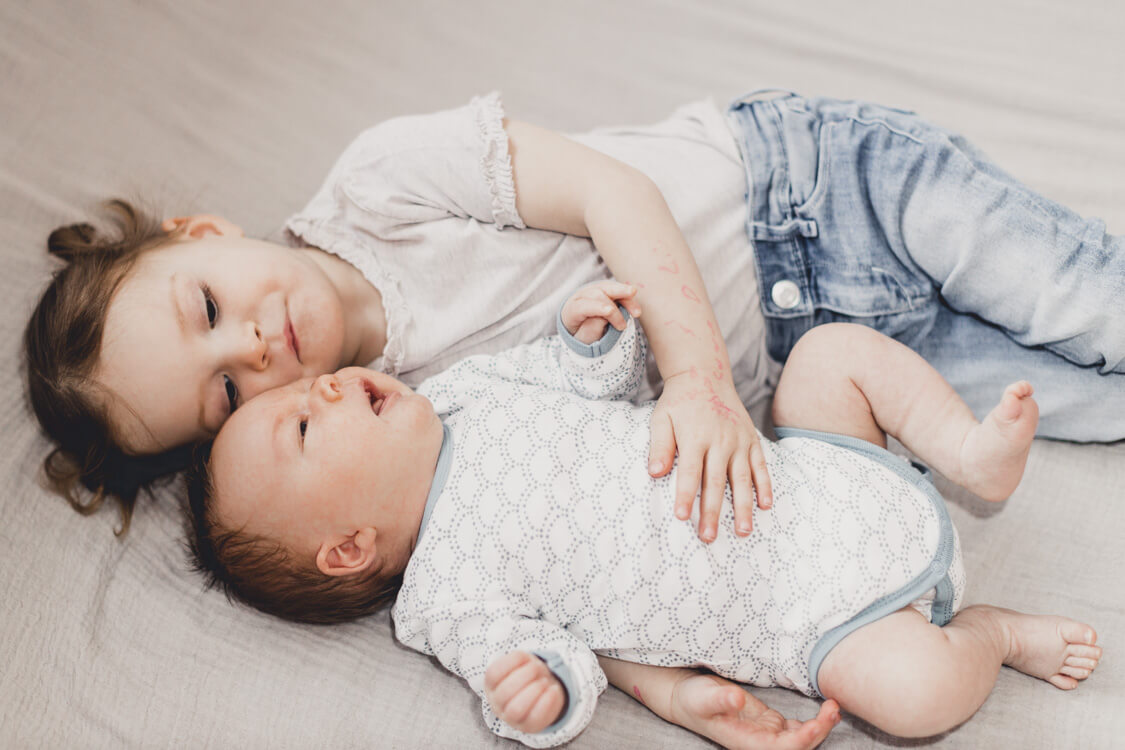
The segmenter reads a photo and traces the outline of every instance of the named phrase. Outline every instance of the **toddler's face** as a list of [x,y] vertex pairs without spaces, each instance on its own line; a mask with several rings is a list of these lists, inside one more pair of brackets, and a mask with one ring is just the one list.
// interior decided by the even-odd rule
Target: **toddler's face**
[[234,407],[263,391],[308,376],[333,371],[342,364],[344,309],[340,296],[324,272],[300,250],[240,236],[211,235],[195,239],[182,239],[143,254],[117,291],[108,310],[100,357],[94,378],[118,397],[109,403],[110,417],[128,451],[140,454],[154,453],[215,435]]
[[392,535],[400,523],[406,533],[415,533],[433,475],[444,429],[429,400],[388,375],[353,366],[315,379],[309,378],[266,392],[239,409],[224,426],[213,446],[211,465],[217,513],[229,529],[242,527],[282,542],[290,549],[311,550],[323,540],[370,524]]

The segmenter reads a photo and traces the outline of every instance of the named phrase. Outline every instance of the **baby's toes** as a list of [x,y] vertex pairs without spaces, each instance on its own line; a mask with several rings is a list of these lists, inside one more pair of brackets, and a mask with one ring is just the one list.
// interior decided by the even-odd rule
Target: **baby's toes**
[[1085,656],[1089,658],[1098,658],[1090,652],[1081,654],[1080,649],[1094,649],[1100,656],[1100,648],[1095,646],[1097,636],[1095,632],[1090,626],[1071,620],[1064,620],[1059,624],[1058,633],[1068,644],[1067,654],[1072,655]]
[[1078,683],[1075,679],[1063,674],[1056,674],[1047,678],[1048,682],[1058,688],[1064,690],[1072,690],[1077,687]]
[[1071,677],[1077,680],[1085,680],[1090,674],[1092,670],[1085,668],[1073,667],[1068,665],[1065,665],[1060,668],[1060,674]]

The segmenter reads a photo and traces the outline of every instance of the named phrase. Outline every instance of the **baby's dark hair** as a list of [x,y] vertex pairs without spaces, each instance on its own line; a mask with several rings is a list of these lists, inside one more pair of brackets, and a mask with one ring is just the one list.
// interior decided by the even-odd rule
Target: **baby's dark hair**
[[[104,215],[113,230],[105,234],[86,222],[62,226],[49,233],[47,251],[67,263],[54,273],[31,316],[23,335],[29,403],[45,433],[57,444],[45,459],[43,467],[49,486],[85,516],[96,511],[108,496],[118,500],[123,518],[118,534],[127,532],[139,490],[151,488],[153,481],[186,466],[191,451],[187,447],[152,456],[131,456],[122,449],[107,414],[107,395],[92,378],[99,359],[109,302],[142,253],[160,247],[175,239],[177,233],[164,231],[158,216],[138,209],[123,199],[113,199],[104,204]],[[84,485],[94,496],[83,502],[78,485]]]
[[402,572],[384,576],[381,565],[359,574],[344,576],[329,576],[322,573],[311,560],[299,560],[278,541],[237,529],[223,528],[214,510],[215,493],[210,468],[210,443],[197,448],[186,473],[187,503],[185,510],[185,529],[194,569],[204,575],[207,587],[218,587],[232,601],[239,601],[266,613],[291,621],[316,624],[338,624],[372,614],[392,603],[402,583]]

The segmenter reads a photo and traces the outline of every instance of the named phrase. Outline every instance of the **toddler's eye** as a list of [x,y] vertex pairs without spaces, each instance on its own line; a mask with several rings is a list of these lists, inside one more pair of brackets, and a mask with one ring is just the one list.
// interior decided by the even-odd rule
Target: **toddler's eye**
[[302,442],[307,432],[308,420],[306,419],[301,419],[299,422],[299,427],[300,435]]
[[229,406],[230,413],[233,413],[236,409],[238,405],[238,389],[229,376],[223,375],[224,386]]
[[209,286],[203,283],[202,290],[204,295],[205,305],[205,310],[210,328],[214,328],[218,317],[219,311],[217,303],[214,298]]

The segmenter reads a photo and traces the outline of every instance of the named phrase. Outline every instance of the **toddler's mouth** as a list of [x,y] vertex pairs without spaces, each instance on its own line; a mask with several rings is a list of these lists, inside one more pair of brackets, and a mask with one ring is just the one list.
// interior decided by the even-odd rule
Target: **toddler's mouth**
[[299,343],[292,323],[286,310],[286,321],[285,334],[287,342],[294,354],[298,362],[303,364],[300,357]]

